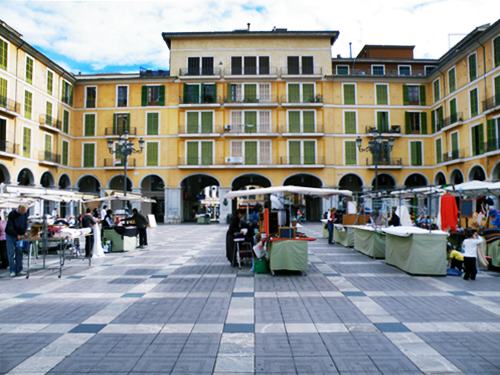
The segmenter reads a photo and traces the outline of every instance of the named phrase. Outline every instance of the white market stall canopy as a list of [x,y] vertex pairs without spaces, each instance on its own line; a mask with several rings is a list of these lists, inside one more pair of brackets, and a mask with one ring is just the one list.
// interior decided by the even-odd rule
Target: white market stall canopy
[[86,199],[91,199],[92,195],[85,194],[78,192],[66,190],[46,188],[0,184],[0,202],[17,202],[18,206],[20,204],[32,205],[35,200],[42,200],[60,202],[80,201]]
[[229,199],[239,197],[245,197],[251,195],[265,195],[283,193],[299,194],[304,195],[308,195],[322,197],[334,196],[335,195],[352,196],[352,192],[348,190],[343,190],[323,188],[316,188],[289,185],[285,186],[281,186],[243,190],[232,191],[226,194],[225,198]]
[[470,196],[477,196],[486,195],[491,193],[496,194],[500,193],[500,182],[490,182],[473,180],[473,181],[466,182],[452,186],[445,187],[445,190],[449,192],[454,192]]
[[105,197],[89,199],[84,201],[83,203],[99,202],[106,201],[129,201],[149,203],[153,203],[157,202],[153,199],[145,197],[141,195],[132,193],[127,193],[125,196],[122,192],[113,191],[109,195]]
[[426,195],[441,194],[445,192],[445,190],[439,187],[433,186],[427,186],[425,187],[411,188],[402,190],[394,191],[391,192],[391,195],[396,196],[407,196],[411,197],[417,195],[424,196]]

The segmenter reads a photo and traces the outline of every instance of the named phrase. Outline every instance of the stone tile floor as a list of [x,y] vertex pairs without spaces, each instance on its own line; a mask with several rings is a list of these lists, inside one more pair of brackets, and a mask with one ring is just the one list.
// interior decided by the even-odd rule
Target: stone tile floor
[[[30,279],[11,279],[4,273],[0,274],[0,373],[25,374],[212,374],[276,373],[287,374],[408,374],[435,373],[500,374],[500,279],[497,274],[481,272],[475,282],[468,282],[456,277],[415,277],[341,246],[330,246],[321,238],[310,244],[310,267],[307,275],[254,275],[245,270],[232,269],[225,259],[225,226],[179,225],[161,226],[149,232],[150,247],[146,250],[106,255],[105,260],[96,260],[90,269],[81,261],[70,261],[60,280],[53,269],[36,271]],[[320,236],[320,225],[309,224],[305,228],[312,236]]]

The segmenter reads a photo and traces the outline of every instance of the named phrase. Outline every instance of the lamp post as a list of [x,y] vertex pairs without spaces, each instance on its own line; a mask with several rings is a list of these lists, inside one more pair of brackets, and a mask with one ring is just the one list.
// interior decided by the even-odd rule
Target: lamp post
[[126,202],[127,186],[127,178],[128,156],[134,153],[139,153],[143,152],[145,142],[142,137],[138,140],[139,147],[138,149],[134,148],[134,143],[129,140],[129,135],[127,130],[121,135],[120,135],[117,141],[110,139],[107,142],[108,149],[110,153],[120,157],[123,163],[124,168],[123,183],[124,202],[123,207],[125,210],[127,201]]

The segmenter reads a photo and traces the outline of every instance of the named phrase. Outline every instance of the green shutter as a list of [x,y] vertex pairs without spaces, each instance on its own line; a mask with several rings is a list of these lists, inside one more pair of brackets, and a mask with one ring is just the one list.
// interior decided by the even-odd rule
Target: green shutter
[[204,133],[212,133],[213,131],[213,112],[201,112],[201,132]]
[[492,151],[497,149],[497,143],[496,126],[496,120],[492,119],[488,119],[490,120],[487,120],[487,145],[488,143],[487,151]]
[[26,66],[25,77],[27,82],[31,84],[32,84],[33,80],[33,61],[31,58],[27,57],[26,60]]
[[437,115],[437,120],[438,130],[440,130],[443,126],[444,117],[443,112],[443,107],[439,107],[436,111]]
[[345,159],[345,164],[348,165],[355,165],[357,164],[356,155],[357,150],[356,143],[355,141],[347,141],[344,143]]
[[478,137],[477,141],[479,146],[478,149],[479,154],[481,154],[485,152],[484,143],[484,129],[483,124],[480,124],[476,127],[478,127]]
[[257,112],[255,111],[245,111],[244,114],[244,119],[245,133],[256,133],[257,131]]
[[198,133],[199,131],[199,112],[187,112],[187,133],[193,134],[194,133]]
[[477,71],[476,58],[476,54],[472,54],[468,59],[469,63],[469,80],[472,81],[476,79],[477,77]]
[[5,70],[7,69],[8,57],[8,44],[4,40],[0,39],[0,68],[4,69]]
[[496,106],[500,105],[500,74],[499,76],[495,77],[494,82],[495,100],[495,106]]
[[420,100],[419,105],[426,105],[426,94],[425,85],[420,85]]
[[405,112],[405,132],[406,134],[410,134],[412,131],[411,132],[410,116],[410,112]]
[[5,107],[7,104],[7,96],[8,88],[7,86],[8,84],[7,80],[0,77],[0,106],[1,106]]
[[245,151],[244,149],[245,155],[245,164],[248,165],[256,165],[257,163],[257,142],[255,141],[245,141],[247,142],[244,142]]
[[95,153],[95,144],[84,144],[83,149],[84,164],[83,166],[88,168],[89,167],[94,167],[95,165],[95,159],[94,161]]
[[448,71],[448,75],[449,91],[451,93],[455,91],[456,89],[456,79],[455,72],[456,72],[455,68],[452,68],[452,69]]
[[411,157],[412,165],[422,165],[422,153],[421,142],[411,142]]
[[32,117],[32,93],[28,91],[25,91],[25,104],[24,102],[25,116],[26,118],[31,119]]
[[427,113],[425,112],[421,112],[420,115],[420,130],[421,134],[427,134]]
[[471,117],[474,117],[478,115],[478,102],[477,89],[474,89],[470,91],[470,105]]
[[143,84],[141,91],[141,102],[142,106],[146,106],[148,105],[147,100],[147,86],[144,86]]
[[26,127],[24,128],[23,129],[23,150],[22,155],[25,157],[30,157],[31,155],[31,129]]
[[[95,136],[95,114],[85,114],[84,134],[84,136]],[[114,122],[116,122],[116,114],[114,117]],[[116,125],[114,125],[115,130],[116,129]]]
[[53,73],[51,71],[47,71],[47,92],[50,94],[54,93],[53,92]]
[[158,155],[159,151],[158,149],[159,143],[157,142],[148,142],[146,145],[146,152],[147,160],[146,162],[147,166],[157,166],[158,164]]
[[356,112],[352,111],[347,111],[345,112],[344,113],[344,117],[345,133],[348,134],[355,134],[356,132]]
[[289,111],[288,114],[288,127],[289,127],[288,131],[292,133],[299,133],[300,131],[300,111]]
[[159,104],[160,106],[164,106],[165,104],[165,86],[163,85],[162,84],[159,88]]
[[500,66],[500,36],[494,39],[494,66],[496,67]]
[[45,121],[47,125],[52,125],[53,120],[52,122],[53,116],[52,117],[53,108],[52,103],[50,102],[46,102],[46,112]]
[[315,112],[313,111],[304,111],[302,112],[303,118],[303,130],[301,130],[305,133],[314,133],[315,131]]
[[431,127],[432,133],[435,133],[436,131],[436,111],[434,110],[435,111],[431,111]]
[[377,113],[377,128],[379,132],[386,132],[389,130],[388,117],[388,112],[384,112],[380,111],[378,112]]
[[288,157],[289,161],[289,164],[297,165],[301,164],[301,146],[300,141],[289,141],[289,147],[288,151],[289,153]]
[[344,104],[351,105],[355,104],[355,85],[353,84],[345,84],[343,85],[344,97]]
[[46,134],[45,134],[44,151],[50,153],[52,150],[52,137],[50,135]]
[[298,84],[288,84],[288,102],[292,103],[296,103],[300,102],[300,85]]
[[303,163],[306,164],[314,164],[316,163],[315,150],[315,141],[303,141],[304,154],[304,158]]
[[117,123],[117,114],[113,114],[113,134],[118,134]]
[[68,165],[69,163],[69,143],[65,141],[63,141],[62,144],[62,164],[64,165]]
[[213,163],[213,143],[210,141],[202,141],[201,144],[201,161],[202,165],[212,165]]
[[376,85],[376,96],[377,104],[380,105],[387,105],[388,103],[388,98],[387,85],[378,85],[380,84]]
[[244,101],[247,102],[251,102],[253,103],[257,101],[257,85],[255,84],[245,84],[244,87]]
[[453,133],[452,132],[451,137],[452,153],[455,154],[458,152],[458,133]]
[[450,102],[450,111],[451,123],[453,123],[457,121],[457,112],[456,99],[452,99]]
[[477,151],[479,149],[478,145],[478,141],[476,131],[476,127],[473,127],[469,130],[471,131],[472,145],[472,155],[474,156],[478,154]]
[[65,110],[63,110],[63,132],[68,133],[69,133],[69,112]]
[[159,114],[157,113],[147,113],[147,134],[150,135],[158,135],[159,133]]
[[437,163],[441,163],[442,161],[442,148],[441,139],[437,139],[435,143],[436,149],[436,161]]
[[308,103],[314,102],[314,84],[302,84],[303,100],[301,101]]
[[199,147],[199,143],[197,142],[186,142],[187,150],[187,164],[190,165],[198,165],[199,163],[199,157],[198,153]]
[[439,100],[440,98],[440,91],[439,80],[435,80],[433,86],[434,96],[434,100],[435,102]]
[[407,85],[403,85],[403,103],[404,105],[408,105],[409,103],[409,96],[408,87]]

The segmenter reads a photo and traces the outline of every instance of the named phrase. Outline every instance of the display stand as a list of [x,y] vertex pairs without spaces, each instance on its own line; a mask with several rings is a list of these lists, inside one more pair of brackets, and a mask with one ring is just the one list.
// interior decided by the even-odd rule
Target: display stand
[[353,247],[354,245],[354,234],[353,227],[351,226],[345,226],[341,224],[334,224],[334,241],[346,247]]
[[281,270],[307,272],[308,266],[308,242],[315,239],[273,239],[269,245],[269,265],[272,275],[276,271]]
[[353,226],[354,236],[354,249],[360,252],[373,258],[380,259],[385,259],[385,233],[371,226]]

